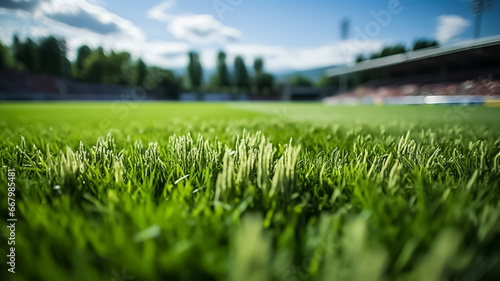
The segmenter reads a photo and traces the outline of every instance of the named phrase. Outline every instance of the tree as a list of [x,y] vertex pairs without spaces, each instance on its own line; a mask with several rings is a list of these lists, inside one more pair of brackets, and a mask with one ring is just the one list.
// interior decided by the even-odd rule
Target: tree
[[43,72],[52,75],[63,76],[65,67],[64,64],[66,57],[66,45],[65,40],[56,38],[52,36],[44,38],[40,41],[40,46],[38,49],[40,60],[40,67]]
[[9,50],[7,46],[3,45],[1,41],[0,42],[0,69],[4,67],[10,67],[11,62],[9,56]]
[[384,47],[380,54],[380,57],[385,57],[402,53],[406,53],[406,49],[404,45],[400,44],[397,45]]
[[76,65],[77,73],[79,76],[82,75],[84,66],[84,62],[87,57],[90,56],[91,52],[91,50],[88,45],[83,45],[78,48],[77,53]]
[[159,83],[159,87],[161,88],[164,97],[171,100],[178,100],[180,91],[180,81],[176,78],[174,73],[169,70],[165,70],[157,67],[153,67],[150,71],[151,73],[155,73],[155,77],[156,76],[162,80]]
[[261,58],[256,58],[254,61],[254,69],[256,73],[256,74],[261,73],[263,72],[264,64],[263,59]]
[[392,47],[384,47],[380,53],[380,57],[384,57],[392,55]]
[[360,74],[353,74],[348,76],[345,81],[341,81],[342,78],[338,76],[331,77],[327,76],[322,76],[322,77],[319,83],[320,86],[330,88],[334,90],[341,90],[344,86],[341,84],[345,83],[345,86],[347,89],[355,87],[367,81],[364,77],[359,75]]
[[84,60],[84,80],[93,83],[102,83],[120,85],[127,85],[130,78],[130,54],[127,52],[121,52],[117,53],[113,51],[107,55],[103,52],[102,48],[98,48],[96,51],[92,51],[90,55]]
[[203,72],[198,53],[194,52],[189,52],[189,62],[187,70],[190,84],[190,86],[193,90],[197,91],[199,95],[198,98],[202,100],[202,97],[199,91],[202,84],[202,80]]
[[322,87],[328,87],[338,89],[340,84],[340,82],[338,76],[334,77],[326,76],[328,75],[323,75],[320,80],[319,85]]
[[414,51],[422,49],[434,47],[438,47],[439,45],[437,41],[436,40],[426,39],[422,38],[424,39],[419,39],[416,41],[414,43],[412,50]]
[[122,52],[116,53],[112,50],[111,53],[107,56],[105,58],[103,66],[104,66],[104,74],[102,80],[103,82],[108,84],[123,85],[127,84],[127,73],[125,73],[125,69],[128,64],[130,60],[130,54],[127,52]]
[[87,61],[88,62],[86,68],[85,66],[86,71],[84,75],[84,79],[88,82],[95,83],[101,83],[104,72],[104,68],[103,61],[93,56],[94,57],[90,57]]
[[403,44],[397,44],[392,47],[392,51],[391,55],[401,54],[406,52],[407,51],[405,45]]
[[165,71],[165,75],[164,78],[160,84],[164,89],[165,97],[168,99],[175,100],[179,100],[180,88],[180,83],[178,79],[177,79],[172,71]]
[[66,77],[71,77],[72,73],[72,66],[70,60],[65,57],[63,60],[63,76]]
[[262,58],[256,58],[254,61],[255,79],[254,87],[255,87],[258,94],[268,93],[272,92],[274,84],[274,77],[270,74],[264,72],[264,62]]
[[143,86],[144,84],[144,80],[146,76],[147,72],[146,68],[146,64],[139,58],[137,64],[137,70],[135,84],[137,86]]
[[103,56],[104,54],[105,56],[104,51],[102,46],[99,46],[96,51],[98,55]]
[[365,61],[366,59],[363,54],[360,54],[356,56],[355,62],[358,63]]
[[249,84],[249,77],[247,69],[244,61],[242,57],[238,55],[235,59],[234,64],[234,72],[235,84],[238,89],[248,89],[250,85]]
[[20,55],[21,51],[21,47],[22,43],[21,43],[17,34],[16,34],[14,35],[13,36],[12,45],[12,49],[14,60],[16,64],[16,65],[21,62],[21,58]]
[[229,75],[227,68],[226,61],[226,54],[222,51],[221,50],[218,54],[217,59],[217,77],[218,87],[221,88],[228,87],[230,86]]
[[[381,52],[377,53],[372,53],[369,57],[370,60],[393,55],[404,53],[406,52],[406,48],[405,45],[401,44],[396,44],[398,45],[388,46],[384,47]],[[360,55],[356,58],[356,62],[359,62],[363,60],[365,58]]]
[[85,81],[93,83],[99,83],[103,82],[103,80],[106,56],[101,48],[101,53],[99,50],[91,52],[91,53],[84,62],[84,70],[83,77]]
[[212,91],[216,92],[220,90],[219,81],[218,73],[214,71],[208,80],[207,90],[208,89]]
[[267,94],[272,92],[273,91],[274,83],[274,78],[271,74],[267,73],[260,73],[256,78],[256,86],[258,94]]
[[38,56],[37,52],[38,46],[32,40],[28,38],[25,43],[20,41],[17,35],[14,35],[13,42],[13,48],[14,58],[16,62],[17,67],[22,70],[22,69],[26,69],[31,72],[35,72],[38,71],[39,62],[38,61]]
[[290,80],[290,84],[293,86],[300,87],[311,87],[313,86],[313,82],[309,80],[309,79],[305,77],[300,75],[296,75]]

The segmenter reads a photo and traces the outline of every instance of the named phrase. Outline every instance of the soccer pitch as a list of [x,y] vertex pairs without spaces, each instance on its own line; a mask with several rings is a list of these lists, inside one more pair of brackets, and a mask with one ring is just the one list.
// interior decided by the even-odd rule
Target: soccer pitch
[[347,107],[317,104],[255,103],[56,103],[8,103],[0,105],[1,211],[4,215],[1,224],[1,280],[287,280],[499,280],[500,273],[500,108],[449,106],[369,106]]

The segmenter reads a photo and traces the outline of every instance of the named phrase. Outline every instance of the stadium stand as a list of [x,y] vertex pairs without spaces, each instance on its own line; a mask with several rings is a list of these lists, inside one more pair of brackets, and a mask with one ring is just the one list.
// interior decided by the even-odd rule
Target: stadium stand
[[[349,66],[330,69],[328,73],[330,77],[344,79],[349,82],[358,81],[358,86],[345,90],[339,90],[337,95],[324,99],[329,103],[342,103],[346,104],[361,103],[371,100],[375,103],[383,103],[394,102],[399,97],[402,103],[410,101],[416,102],[423,99],[407,99],[403,97],[436,96],[480,96],[484,102],[494,100],[500,96],[500,36],[495,36],[464,42],[457,45],[422,50],[366,61]],[[465,99],[463,103],[477,102],[477,99]],[[449,103],[455,103],[457,99],[451,99]],[[443,99],[446,104],[447,99]]]

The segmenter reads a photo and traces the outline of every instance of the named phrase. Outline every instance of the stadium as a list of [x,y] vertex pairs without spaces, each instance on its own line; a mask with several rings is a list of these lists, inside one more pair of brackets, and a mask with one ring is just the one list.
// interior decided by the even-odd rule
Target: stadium
[[344,80],[346,84],[361,83],[350,92],[344,91],[339,95],[328,99],[327,103],[351,103],[372,104],[376,103],[389,104],[498,104],[498,98],[500,94],[500,83],[498,78],[500,74],[500,59],[497,55],[500,50],[500,36],[495,36],[462,42],[457,46],[441,47],[415,51],[358,63],[350,67],[340,67],[329,70],[328,74],[333,78]]
[[455,281],[500,280],[500,7],[496,0],[353,1],[285,1],[73,0],[0,0],[0,213],[0,280],[27,281],[127,281],[136,280],[327,281],[331,280],[376,281]]

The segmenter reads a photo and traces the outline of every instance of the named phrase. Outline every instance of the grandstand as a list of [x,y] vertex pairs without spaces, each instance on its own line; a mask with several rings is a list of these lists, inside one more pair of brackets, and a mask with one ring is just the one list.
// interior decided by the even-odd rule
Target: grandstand
[[[421,50],[365,61],[348,66],[329,69],[327,72],[330,77],[345,81],[347,85],[357,85],[345,90],[339,90],[337,95],[326,99],[329,103],[357,103],[370,102],[388,103],[389,99],[393,103],[400,98],[402,104],[410,100],[416,101],[425,99],[405,98],[418,96],[481,96],[484,102],[493,102],[500,94],[500,36],[494,36],[485,38],[462,42],[456,45]],[[447,102],[449,99],[436,99],[445,103],[461,103],[455,97],[452,102]],[[464,98],[464,103],[473,100],[477,103],[477,99]]]

